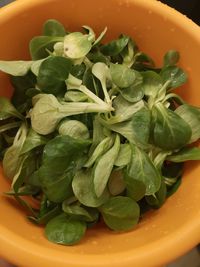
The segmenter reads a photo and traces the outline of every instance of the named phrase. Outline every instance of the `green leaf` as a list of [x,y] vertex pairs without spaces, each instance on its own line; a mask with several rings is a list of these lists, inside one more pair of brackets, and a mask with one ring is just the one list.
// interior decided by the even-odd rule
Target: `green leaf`
[[113,138],[111,137],[107,137],[105,138],[98,144],[89,158],[85,164],[84,167],[88,167],[87,168],[91,167],[100,156],[108,151],[108,149],[110,149],[113,143]]
[[103,205],[100,208],[104,221],[107,225],[107,226],[113,230],[118,231],[128,230],[134,227],[138,222],[140,214],[140,209],[138,205],[133,199],[126,197],[120,196],[116,196],[118,197],[112,197]]
[[121,90],[120,89],[120,93],[127,101],[132,102],[134,103],[139,101],[143,98],[144,94],[143,85],[142,87],[143,81],[142,75],[138,72],[135,71],[136,77],[134,83],[130,86]]
[[169,50],[164,56],[163,62],[163,66],[165,67],[172,66],[176,65],[178,62],[180,57],[179,52],[178,52],[175,50]]
[[174,66],[170,66],[163,68],[160,74],[162,78],[163,82],[164,83],[169,82],[169,88],[176,88],[186,83],[187,79],[187,75],[181,68]]
[[17,128],[21,126],[21,122],[17,121],[18,122],[14,122],[3,124],[5,125],[0,126],[0,133],[2,133],[6,131],[10,130],[14,128]]
[[24,120],[23,114],[22,116],[13,105],[8,98],[4,97],[0,97],[0,120],[2,120],[7,119],[12,117],[16,117],[22,120]]
[[12,86],[14,87],[14,92],[12,96],[12,102],[19,112],[20,110],[21,114],[23,112],[30,109],[30,104],[32,104],[28,102],[30,102],[27,95],[26,96],[26,91],[30,88],[35,88],[36,83],[36,79],[35,75],[31,72],[30,72],[26,75],[22,77],[20,76],[12,76],[11,79]]
[[136,78],[136,76],[135,72],[131,69],[123,65],[119,64],[111,64],[110,67],[110,72],[112,80],[114,84],[121,88],[125,88],[131,86],[134,82]]
[[39,170],[39,180],[41,184],[42,188],[44,192],[47,196],[49,200],[55,203],[60,203],[63,201],[72,194],[71,189],[71,182],[73,178],[75,171],[75,164],[71,163],[68,167],[66,164],[62,163],[58,163],[58,161],[54,162],[53,160],[47,163],[42,165]]
[[121,194],[125,189],[125,184],[123,175],[121,171],[112,171],[111,175],[110,176],[108,184],[109,192],[114,196]]
[[65,84],[65,80],[66,80],[70,72],[72,65],[72,61],[63,57],[55,56],[54,57],[50,57],[43,61],[40,67],[40,68],[37,80],[39,88],[44,92],[46,93],[50,93],[56,95],[66,88]]
[[32,64],[33,64],[33,61],[4,61],[0,60],[0,71],[2,71],[8,74],[15,76],[23,76],[27,74],[30,69]]
[[6,151],[4,155],[3,162],[3,167],[4,173],[8,178],[13,179],[17,172],[20,167],[23,160],[23,157],[21,157],[21,150],[26,139],[27,131],[25,124],[22,124],[18,131],[16,135],[13,143]]
[[131,198],[137,201],[141,200],[145,195],[146,191],[146,187],[144,183],[142,181],[134,179],[135,178],[131,177],[126,173],[124,177],[125,184],[126,190],[126,195]]
[[98,212],[98,210],[91,208],[86,208],[81,206],[77,204],[74,204],[70,205],[64,201],[62,205],[62,208],[64,212],[72,217],[74,218],[72,219],[78,219],[82,221],[82,220],[88,222],[92,222],[97,220],[99,215]]
[[200,160],[200,148],[198,147],[187,147],[182,149],[178,152],[171,155],[167,157],[167,160],[174,162],[184,162],[190,160]]
[[182,119],[190,125],[192,131],[192,135],[190,139],[189,143],[192,143],[196,141],[200,138],[200,108],[192,106],[187,104],[182,104],[184,105],[179,106],[175,111]]
[[54,19],[51,19],[47,20],[43,26],[43,35],[46,36],[61,36],[61,37],[66,35],[66,32],[64,26],[58,21]]
[[25,181],[26,183],[27,178],[33,174],[36,169],[36,155],[33,153],[29,153],[31,154],[26,154],[22,156],[22,160],[20,163],[20,165],[17,172],[13,178],[12,185],[13,190],[17,193]]
[[158,192],[155,193],[155,195],[146,196],[146,200],[148,204],[154,208],[160,208],[164,203],[166,199],[167,195],[167,190],[165,182],[164,184],[164,179],[162,179],[160,188],[159,188]]
[[24,143],[22,148],[21,153],[22,154],[26,153],[34,149],[39,146],[45,145],[49,140],[49,139],[41,135],[40,135],[37,133],[31,128],[28,133],[27,137]]
[[68,34],[64,39],[64,52],[67,57],[74,59],[78,59],[83,57],[86,56],[92,47],[91,41],[88,40],[88,36],[83,34],[79,32],[75,32]]
[[85,64],[81,63],[83,64],[77,65],[72,66],[71,71],[70,73],[75,77],[78,79],[81,79],[82,81],[83,77],[83,76],[86,70],[86,68]]
[[125,143],[127,144],[120,144],[120,149],[117,157],[114,163],[115,166],[121,167],[126,165],[130,162],[131,158],[131,147],[129,143]]
[[34,75],[37,76],[39,75],[39,72],[42,62],[46,60],[48,58],[44,58],[44,59],[33,61],[33,64],[31,66],[31,70]]
[[[71,188],[71,182],[74,176],[78,159],[80,159],[84,151],[88,147],[88,142],[86,141],[75,139],[69,136],[58,136],[48,142],[44,149],[43,156],[43,163],[39,170],[40,183],[49,200],[53,202],[59,203],[63,201],[72,194]],[[77,150],[79,152],[77,155]]]
[[78,200],[84,205],[88,207],[98,207],[100,206],[107,201],[109,197],[109,193],[106,187],[102,195],[98,198],[95,193],[94,188],[93,177],[92,172],[89,168],[86,172],[82,170],[76,173],[73,179],[72,184],[73,191]]
[[45,234],[49,241],[53,242],[54,243],[65,245],[73,245],[77,243],[82,239],[84,235],[86,230],[86,226],[85,222],[72,219],[68,216],[66,214],[62,214],[58,216],[49,221],[45,229]]
[[143,80],[143,87],[144,93],[145,95],[155,97],[160,89],[161,89],[162,85],[162,80],[160,76],[160,75],[153,71],[144,71],[146,72],[142,72]]
[[39,214],[39,215],[35,217],[29,216],[28,218],[31,222],[41,225],[46,225],[50,220],[54,218],[60,214],[61,214],[61,210],[60,206],[54,206],[51,208],[46,208],[44,213],[43,214]]
[[141,100],[135,103],[132,103],[126,100],[120,95],[116,97],[113,103],[113,106],[115,110],[114,115],[107,119],[107,123],[112,124],[113,124],[129,120],[133,117],[133,115],[143,108],[144,106],[144,102],[145,101]]
[[[56,137],[47,143],[44,149],[43,156],[43,163],[45,163],[49,161],[50,160],[55,160],[62,161],[62,160],[66,161],[66,165],[67,165],[67,161],[72,161],[80,157],[81,153],[87,148],[90,143],[89,141],[80,139],[76,139],[69,136],[56,136]],[[79,155],[77,155],[77,151],[79,151]]]
[[38,191],[41,190],[37,187],[30,185],[25,185],[21,187],[16,191],[18,192],[13,191],[15,190],[11,190],[8,192],[6,192],[6,195],[11,195],[15,196],[13,195],[24,196],[29,196],[29,195],[31,196],[36,194],[40,192]]
[[49,54],[47,51],[48,50],[53,50],[53,47],[56,42],[61,42],[65,39],[62,37],[55,36],[57,37],[51,36],[35,36],[30,42],[29,46],[32,59],[35,60],[41,59],[46,57],[50,55]]
[[175,193],[177,191],[181,184],[182,180],[183,179],[178,179],[175,184],[171,187],[169,189],[167,192],[167,197],[169,197]]
[[154,123],[153,134],[153,141],[155,145],[165,150],[173,150],[178,149],[182,147],[188,143],[191,137],[191,129],[188,123],[187,123],[177,114],[171,110],[164,107],[161,103],[157,103],[154,107],[152,111],[153,119]]
[[150,131],[150,110],[145,107],[139,110],[132,115],[132,119],[126,122],[118,123],[109,125],[105,120],[100,119],[103,125],[104,125],[113,131],[114,131],[120,134],[126,138],[130,143],[134,143],[140,146],[145,146],[148,144]]
[[104,55],[109,56],[114,56],[119,54],[126,46],[128,44],[129,38],[128,36],[123,35],[121,36],[116,40],[111,41],[111,42],[100,47],[100,50]]
[[136,146],[132,144],[131,147],[132,151],[132,155],[131,160],[128,166],[127,171],[128,176],[129,176],[134,179],[143,182],[146,187],[146,195],[151,195],[158,191],[159,187],[160,187],[161,179],[160,175],[158,171],[153,164],[153,163],[145,152]]
[[75,138],[89,139],[90,135],[89,136],[89,131],[85,124],[77,120],[65,120],[61,122],[58,127],[58,131],[60,135],[67,135],[72,137]]
[[155,64],[152,58],[146,54],[142,52],[137,52],[134,57],[134,61],[133,68],[139,71],[147,71],[155,68]]
[[105,154],[101,156],[97,162],[94,167],[94,189],[97,196],[98,197],[100,197],[103,193],[105,189],[111,173],[114,165],[114,163],[118,155],[120,147],[120,139],[119,135],[116,135],[115,141],[113,147],[108,150]]

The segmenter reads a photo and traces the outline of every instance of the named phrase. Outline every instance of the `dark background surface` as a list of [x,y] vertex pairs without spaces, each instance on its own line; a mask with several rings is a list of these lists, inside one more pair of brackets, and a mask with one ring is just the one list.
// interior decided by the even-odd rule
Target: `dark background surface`
[[[159,0],[162,2],[168,5],[173,7],[182,13],[186,15],[190,18],[195,22],[200,25],[200,0]],[[0,0],[0,7],[1,7],[9,3],[14,1],[12,0]],[[31,0],[27,0],[30,1],[32,1]],[[32,0],[33,1],[35,0]]]
[[190,18],[195,22],[200,25],[200,0],[162,0],[160,1],[168,5],[173,7],[182,13],[186,15]]

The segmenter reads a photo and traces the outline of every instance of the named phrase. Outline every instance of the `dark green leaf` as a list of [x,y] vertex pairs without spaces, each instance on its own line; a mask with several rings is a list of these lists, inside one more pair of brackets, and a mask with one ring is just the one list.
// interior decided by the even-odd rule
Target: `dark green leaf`
[[64,26],[58,21],[54,19],[51,19],[47,20],[43,26],[43,35],[46,36],[61,36],[61,37],[66,35],[66,32]]
[[180,150],[180,151],[171,155],[167,157],[167,160],[174,162],[184,162],[190,160],[200,160],[200,148],[198,147],[187,147]]
[[46,51],[49,50],[53,50],[53,47],[56,42],[61,42],[65,39],[63,37],[53,36],[35,36],[30,42],[29,46],[32,59],[35,60],[41,59],[46,57],[50,54]]
[[132,157],[127,169],[127,173],[130,177],[139,181],[143,182],[146,187],[146,195],[151,195],[157,192],[160,186],[161,180],[160,174],[153,164],[153,163],[145,152],[136,146],[132,144],[131,146],[132,152]]
[[67,136],[58,136],[48,142],[44,149],[43,156],[43,163],[39,171],[40,180],[43,189],[47,196],[50,201],[58,203],[63,201],[72,194],[71,187],[71,182],[75,173],[76,169],[77,161],[82,155],[82,154],[87,147],[89,143],[86,141],[77,139]]
[[109,56],[114,56],[119,54],[126,46],[128,44],[129,38],[128,36],[123,35],[116,40],[111,41],[111,42],[100,47],[100,50],[104,55]]
[[154,69],[155,65],[154,62],[152,58],[146,54],[142,52],[137,52],[139,53],[135,54],[134,61],[133,69],[135,69],[139,71],[144,71],[153,69],[156,70]]
[[54,57],[50,57],[43,61],[40,67],[39,74],[37,79],[38,83],[38,85],[42,91],[46,93],[50,93],[56,95],[63,91],[62,90],[66,88],[65,81],[67,78],[70,72],[72,66],[72,62],[68,59],[63,57],[55,56]]
[[99,51],[98,51],[94,53],[92,52],[91,54],[91,52],[87,55],[88,59],[94,63],[101,62],[106,63],[104,64],[108,64],[109,62],[108,58],[105,56]]
[[48,141],[49,139],[41,135],[40,135],[37,133],[31,128],[28,133],[27,137],[23,145],[21,152],[21,154],[27,153],[28,152],[39,146],[45,145]]
[[0,97],[0,120],[8,119],[8,118],[12,117],[16,117],[22,120],[24,120],[24,119],[23,115],[20,114],[12,104],[8,98],[4,97]]
[[178,52],[175,50],[169,50],[164,56],[164,61],[163,63],[164,67],[173,66],[177,64],[179,60],[180,57],[179,52]]
[[17,175],[16,173],[13,179],[12,186],[12,187],[15,192],[18,192],[20,188],[23,184],[34,171],[35,171],[36,167],[36,155],[32,153],[30,153],[30,154],[22,156],[22,160],[20,164],[20,166],[18,170]]
[[45,213],[41,215],[34,217],[30,216],[28,217],[29,219],[30,220],[35,223],[41,225],[45,225],[52,219],[57,216],[62,212],[60,206],[55,206],[51,209],[46,209]]
[[185,122],[181,117],[171,110],[166,108],[160,103],[159,103],[153,108],[152,113],[154,122],[153,135],[153,141],[155,145],[165,150],[173,150],[178,149],[182,147],[188,143],[191,137],[191,129],[188,123]]
[[155,193],[155,195],[146,196],[146,200],[148,204],[154,208],[160,208],[164,203],[166,199],[167,194],[167,190],[166,185],[164,182],[164,179],[162,179],[160,188],[159,188],[158,192]]
[[143,82],[143,78],[139,72],[135,72],[136,76],[134,83],[130,86],[121,90],[120,89],[120,93],[127,101],[135,103],[136,102],[140,101],[143,97],[144,95],[144,91],[142,86]]
[[83,237],[85,233],[86,229],[86,225],[83,221],[79,221],[72,219],[68,216],[66,214],[62,214],[58,216],[49,221],[45,229],[45,233],[48,240],[54,243],[65,245],[73,245],[80,241]]
[[128,176],[130,175],[125,174],[124,179],[125,180],[126,192],[127,196],[137,201],[141,200],[145,195],[146,191],[146,187],[144,183],[142,181],[134,179],[135,178]]
[[98,210],[93,208],[83,207],[77,204],[68,205],[68,203],[65,203],[65,200],[62,205],[62,208],[64,212],[75,219],[81,220],[88,222],[92,222],[97,220],[99,215],[98,212]]
[[28,74],[22,77],[19,76],[19,77],[12,76],[11,79],[12,86],[14,87],[14,92],[12,98],[12,102],[14,105],[21,113],[27,110],[28,109],[29,111],[31,103],[28,100],[28,96],[26,95],[26,91],[30,88],[34,88],[36,83],[36,78],[34,74],[30,72]]
[[187,82],[187,75],[181,68],[174,66],[169,66],[167,67],[162,69],[161,73],[160,74],[162,78],[163,82],[164,83],[169,82],[168,88],[175,88],[180,86]]
[[119,135],[116,135],[115,141],[113,147],[110,148],[106,153],[102,155],[96,163],[94,167],[94,189],[97,196],[98,197],[100,197],[103,193],[105,189],[114,165],[114,163],[118,155],[120,147],[120,139]]
[[114,165],[120,167],[127,165],[128,165],[129,161],[130,163],[131,157],[131,148],[129,143],[125,143],[127,144],[120,144],[120,149],[117,157],[115,161]]
[[126,197],[120,196],[116,196],[118,197],[111,197],[105,204],[100,207],[100,210],[103,216],[104,221],[107,225],[107,226],[113,230],[118,231],[128,230],[134,227],[138,222],[140,214],[140,209],[138,205],[133,199]]
[[83,76],[86,70],[86,68],[84,64],[79,64],[81,65],[76,65],[72,66],[70,73],[74,76],[79,79],[83,79]]
[[107,201],[109,197],[109,193],[106,187],[102,195],[98,198],[95,193],[94,189],[94,185],[92,172],[89,168],[86,172],[82,170],[76,173],[74,178],[72,182],[72,185],[73,191],[78,200],[84,205],[90,207],[98,207],[100,206]]
[[160,89],[161,89],[162,85],[162,80],[160,76],[160,75],[153,71],[144,71],[146,72],[142,72],[143,80],[143,87],[144,93],[145,95],[155,97]]
[[150,129],[150,111],[145,107],[139,110],[132,115],[132,119],[126,122],[118,123],[110,125],[103,121],[101,122],[106,124],[104,125],[113,131],[119,133],[126,138],[127,138],[130,143],[134,143],[140,145],[147,145],[147,143],[149,139]]
[[179,106],[175,111],[182,119],[190,125],[192,131],[192,135],[189,142],[190,143],[197,141],[200,137],[200,108],[192,106],[187,104],[182,104],[184,105]]
[[175,193],[177,191],[181,184],[182,180],[183,179],[178,179],[174,185],[168,189],[167,193],[167,197],[169,197]]
[[135,72],[131,69],[121,64],[111,64],[110,67],[110,72],[112,80],[114,84],[121,88],[125,88],[131,86],[134,82],[136,78],[136,76]]
[[115,171],[115,170],[111,173],[108,184],[109,192],[114,196],[121,194],[125,189],[125,184],[123,175],[121,171]]
[[39,193],[40,189],[37,187],[30,185],[25,185],[21,187],[20,187],[16,193],[14,190],[13,190],[6,192],[7,195],[11,195],[26,196],[30,195],[31,196],[36,194]]

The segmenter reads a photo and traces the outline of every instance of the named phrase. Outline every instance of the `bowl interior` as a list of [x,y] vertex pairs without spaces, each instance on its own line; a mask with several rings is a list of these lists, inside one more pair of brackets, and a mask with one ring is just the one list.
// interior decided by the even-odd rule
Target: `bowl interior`
[[[51,267],[57,265],[62,267],[69,263],[69,267],[86,266],[106,266],[131,267],[135,265],[140,267],[155,266],[168,262],[198,243],[200,231],[200,211],[199,207],[200,195],[200,165],[196,163],[187,163],[182,184],[177,193],[168,199],[165,205],[159,210],[146,214],[137,227],[132,231],[124,233],[114,233],[102,225],[90,229],[80,244],[72,247],[58,246],[50,243],[45,239],[43,229],[28,222],[23,212],[14,201],[4,197],[2,193],[8,190],[9,182],[5,179],[1,169],[0,176],[0,210],[1,214],[0,229],[0,252],[2,256],[19,265]],[[158,2],[142,0],[105,0],[97,1],[87,0],[83,1],[75,0],[71,1],[55,0],[37,0],[31,1],[21,0],[0,11],[0,30],[1,34],[0,51],[0,58],[8,60],[29,59],[28,42],[34,36],[40,34],[42,25],[46,19],[53,18],[60,20],[70,30],[80,30],[81,25],[91,25],[98,34],[106,26],[108,27],[107,40],[117,37],[121,32],[133,37],[141,49],[151,55],[158,65],[162,64],[163,54],[170,49],[180,50],[181,58],[180,65],[186,70],[189,76],[189,82],[179,90],[182,96],[190,103],[194,105],[200,105],[199,79],[200,45],[200,31],[198,27],[178,13]],[[12,91],[8,77],[0,72],[0,95],[10,96]]]

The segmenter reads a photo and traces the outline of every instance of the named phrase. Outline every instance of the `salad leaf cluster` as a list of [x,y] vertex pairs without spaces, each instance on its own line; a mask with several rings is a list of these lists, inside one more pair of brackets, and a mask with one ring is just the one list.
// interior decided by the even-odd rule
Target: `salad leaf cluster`
[[[108,28],[105,28],[97,38],[92,28],[83,25],[83,32],[68,32],[60,22],[52,19],[44,23],[42,35],[34,37],[30,42],[31,61],[0,61],[0,70],[10,75],[14,91],[12,98],[0,97],[0,154],[5,175],[12,182],[11,189],[6,195],[13,196],[28,212],[28,218],[35,223],[45,225],[45,234],[51,242],[66,245],[73,245],[81,240],[87,229],[98,223],[101,218],[110,229],[120,231],[132,229],[139,221],[144,211],[151,208],[160,208],[169,196],[179,188],[183,171],[183,161],[200,159],[200,149],[190,145],[200,139],[200,109],[187,103],[172,90],[183,85],[187,80],[187,74],[178,66],[179,52],[171,50],[164,55],[163,64],[159,69],[150,57],[141,51],[131,37],[121,34],[116,40],[103,44],[102,40]],[[37,204],[38,208],[34,206],[23,196],[30,196]]]

